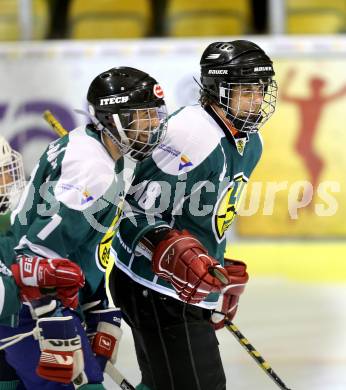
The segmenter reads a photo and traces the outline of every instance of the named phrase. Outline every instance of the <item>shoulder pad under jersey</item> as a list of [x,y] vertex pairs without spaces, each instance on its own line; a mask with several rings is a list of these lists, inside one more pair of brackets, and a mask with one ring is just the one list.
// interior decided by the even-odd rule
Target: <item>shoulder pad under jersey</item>
[[156,164],[163,172],[174,175],[177,175],[191,171],[203,162],[215,149],[224,135],[222,131],[208,113],[200,106],[187,106],[180,110],[169,118],[167,134],[163,142],[154,152],[152,157]]
[[100,141],[87,134],[85,125],[74,130],[69,133],[69,140],[64,157],[61,164],[61,175],[55,188],[55,195],[57,199],[71,209],[80,210],[84,210],[91,206],[96,200],[103,196],[115,179],[115,164],[114,162]]

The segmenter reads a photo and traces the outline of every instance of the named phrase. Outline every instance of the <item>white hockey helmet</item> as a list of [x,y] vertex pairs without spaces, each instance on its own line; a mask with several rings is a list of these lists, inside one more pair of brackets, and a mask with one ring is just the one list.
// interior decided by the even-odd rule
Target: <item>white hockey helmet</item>
[[0,215],[14,209],[18,202],[21,194],[25,186],[25,177],[23,163],[21,154],[12,149],[7,141],[0,135]]

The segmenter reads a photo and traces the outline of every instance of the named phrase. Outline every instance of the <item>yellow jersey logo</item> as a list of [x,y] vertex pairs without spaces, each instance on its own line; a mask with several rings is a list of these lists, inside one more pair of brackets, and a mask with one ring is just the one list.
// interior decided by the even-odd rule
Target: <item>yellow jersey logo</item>
[[118,228],[118,224],[122,213],[121,205],[119,205],[117,209],[116,215],[110,227],[103,237],[97,249],[97,265],[99,269],[104,273],[110,265],[110,253],[112,242]]
[[242,173],[234,176],[234,180],[227,186],[221,195],[220,199],[215,208],[213,219],[213,228],[217,241],[220,242],[224,239],[225,232],[228,230],[234,219],[237,212],[238,207],[241,197],[244,188],[247,183],[247,179]]

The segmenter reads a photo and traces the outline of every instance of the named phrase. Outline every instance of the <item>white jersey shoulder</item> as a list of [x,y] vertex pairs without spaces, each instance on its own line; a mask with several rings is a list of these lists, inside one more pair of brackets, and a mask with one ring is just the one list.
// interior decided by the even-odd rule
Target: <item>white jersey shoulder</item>
[[115,180],[115,163],[100,142],[87,134],[85,126],[77,128],[69,133],[69,139],[61,165],[61,175],[55,187],[55,195],[56,199],[72,209],[79,210],[84,210],[88,208],[105,193]]
[[162,144],[153,152],[153,159],[158,167],[164,172],[169,174],[176,175],[191,171],[203,162],[219,144],[220,140],[224,135],[222,131],[209,114],[199,105],[185,107],[178,113],[169,118],[167,134]]

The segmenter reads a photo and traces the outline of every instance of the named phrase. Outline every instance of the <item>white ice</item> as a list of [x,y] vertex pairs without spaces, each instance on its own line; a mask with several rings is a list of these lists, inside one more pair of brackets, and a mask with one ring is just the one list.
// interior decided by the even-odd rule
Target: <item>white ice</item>
[[[306,283],[293,282],[285,279],[276,279],[252,278],[241,300],[238,314],[234,321],[240,330],[269,363],[274,370],[288,387],[293,390],[346,390],[346,285]],[[222,358],[227,379],[227,390],[272,390],[279,389],[239,344],[230,332],[224,329],[217,332]],[[117,367],[134,386],[140,382],[140,374],[135,355],[130,329],[124,323],[124,335],[121,341],[117,364]],[[105,383],[107,389],[117,389],[107,376]]]

